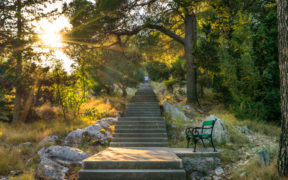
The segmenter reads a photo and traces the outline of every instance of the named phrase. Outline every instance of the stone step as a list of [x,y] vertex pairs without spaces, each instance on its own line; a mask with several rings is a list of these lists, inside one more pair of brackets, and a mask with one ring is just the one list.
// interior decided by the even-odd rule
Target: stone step
[[162,117],[122,117],[118,118],[118,121],[164,121],[164,118]]
[[154,137],[149,138],[147,137],[141,137],[143,138],[138,137],[134,138],[130,137],[114,137],[112,141],[113,142],[167,142],[168,140],[168,138],[166,137],[162,138],[164,137],[159,138],[157,137],[158,138]]
[[166,126],[163,122],[163,125],[156,124],[152,125],[154,124],[150,125],[151,124],[142,125],[144,124],[129,125],[127,122],[127,125],[120,125],[116,124],[115,126],[115,130],[118,129],[128,129],[126,128],[133,129],[137,129],[137,128],[141,129],[145,129],[158,128],[166,128]]
[[185,180],[186,176],[185,171],[180,169],[127,169],[110,169],[88,170],[84,169],[79,171],[79,180],[136,180],[134,179],[141,180]]
[[177,160],[165,161],[161,161],[135,160],[133,161],[84,161],[83,166],[83,168],[87,170],[90,169],[136,169],[181,169],[182,165],[182,161],[181,160],[175,161]]
[[136,104],[141,105],[159,105],[159,102],[143,102],[139,103],[135,102],[130,102],[126,104],[129,105],[136,105],[134,104],[138,105]]
[[113,138],[116,137],[144,137],[142,138],[147,137],[167,137],[167,133],[115,133],[113,134]]
[[149,116],[156,115],[154,116],[159,116],[162,114],[159,112],[141,112],[131,111],[133,112],[129,111],[127,112],[125,112],[126,117],[127,115],[130,116],[135,115],[136,116],[141,115],[141,116],[145,115]]
[[143,106],[144,107],[139,107],[135,106],[137,107],[133,106],[129,106],[131,107],[126,107],[126,109],[141,110],[160,110],[160,106],[151,107],[147,107]]
[[164,147],[168,145],[168,142],[111,142],[110,145],[112,147]]
[[131,107],[126,107],[126,111],[127,109],[134,110],[160,110],[160,106],[154,107],[144,107],[146,106],[141,107],[129,106]]
[[161,117],[161,115],[157,115],[151,114],[152,115],[148,114],[129,114],[124,116],[129,117]]
[[133,111],[138,112],[145,112],[149,113],[154,112],[160,112],[160,108],[152,108],[148,109],[142,108],[127,108],[126,111],[127,113],[127,111],[131,112],[135,112]]
[[118,128],[113,131],[116,133],[164,133],[166,132],[166,128],[162,128],[144,129],[141,127],[142,128],[126,129],[128,128],[124,129]]
[[159,102],[156,100],[142,99],[139,99],[135,100],[131,100],[131,102]]

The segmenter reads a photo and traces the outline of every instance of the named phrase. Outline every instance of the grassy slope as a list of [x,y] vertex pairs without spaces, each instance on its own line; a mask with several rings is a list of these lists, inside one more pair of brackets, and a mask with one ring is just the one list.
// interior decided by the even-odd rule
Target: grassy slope
[[[15,125],[1,122],[0,123],[0,176],[7,176],[11,170],[21,170],[25,172],[19,176],[11,177],[9,179],[33,179],[34,173],[36,166],[39,162],[39,158],[35,155],[40,148],[37,144],[45,137],[51,135],[57,135],[61,139],[56,143],[61,144],[68,133],[74,130],[83,128],[89,125],[94,124],[96,120],[106,116],[115,116],[116,111],[114,107],[119,106],[119,98],[116,97],[105,97],[98,99],[92,99],[83,105],[86,109],[90,108],[96,109],[96,113],[92,116],[80,117],[74,120],[64,121],[62,117],[59,117],[55,119],[40,120],[32,123],[24,123]],[[92,146],[84,145],[80,149],[92,154],[101,150],[106,147],[98,146]],[[33,142],[33,147],[16,148],[17,145],[26,142]],[[107,98],[109,98],[110,102],[111,103],[107,103]],[[83,113],[85,109],[82,109]],[[49,144],[45,145],[49,147]]]
[[[276,165],[278,149],[278,142],[281,129],[280,127],[274,124],[252,119],[239,119],[235,117],[233,113],[225,109],[223,105],[213,99],[213,95],[212,91],[206,89],[205,92],[206,96],[204,98],[200,98],[201,108],[205,113],[194,112],[196,115],[193,121],[189,122],[186,122],[181,119],[172,120],[168,115],[166,115],[170,146],[173,147],[186,147],[186,142],[185,135],[183,138],[185,127],[199,125],[201,121],[205,119],[205,117],[212,114],[222,119],[228,131],[230,138],[226,144],[217,144],[216,147],[224,150],[222,157],[222,166],[235,166],[230,169],[230,177],[233,179],[245,179],[250,180],[259,178],[262,180],[278,179]],[[267,167],[261,167],[258,162],[257,152],[265,148],[269,153],[271,164]],[[243,134],[233,126],[246,126],[254,132],[255,142],[251,142],[251,138]],[[170,94],[166,96],[170,101],[179,102],[173,98],[174,94]],[[197,146],[201,147],[200,142]],[[173,129],[172,125],[176,125]]]

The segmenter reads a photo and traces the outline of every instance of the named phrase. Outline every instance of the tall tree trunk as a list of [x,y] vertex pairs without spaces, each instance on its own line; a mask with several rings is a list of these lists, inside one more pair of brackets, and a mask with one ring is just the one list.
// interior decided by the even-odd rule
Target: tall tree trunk
[[22,57],[21,44],[22,24],[21,9],[22,7],[21,0],[17,0],[17,15],[16,13],[17,19],[17,35],[16,54],[17,58],[16,67],[16,79],[17,77],[16,85],[16,89],[14,105],[13,119],[12,122],[14,123],[18,122],[20,117],[21,111],[21,101],[23,92],[21,83],[22,69]]
[[199,105],[197,94],[196,77],[196,70],[194,62],[193,49],[195,48],[197,39],[197,29],[196,24],[197,26],[196,14],[191,14],[193,15],[186,15],[185,20],[185,42],[184,44],[185,56],[187,63],[187,102],[189,103],[193,103]]
[[279,0],[277,1],[278,21],[278,27],[279,55],[279,59],[280,77],[281,81],[280,85],[281,95],[281,99],[282,121],[281,125],[282,131],[280,139],[280,145],[278,159],[278,171],[280,176],[288,176],[288,1],[286,0]]

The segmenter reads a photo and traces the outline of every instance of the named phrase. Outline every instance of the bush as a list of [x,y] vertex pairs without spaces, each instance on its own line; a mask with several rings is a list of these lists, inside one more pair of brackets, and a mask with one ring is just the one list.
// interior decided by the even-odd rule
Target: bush
[[166,64],[165,63],[157,62],[150,62],[146,65],[146,69],[148,73],[151,80],[159,82],[164,80],[168,80],[170,75],[170,71]]

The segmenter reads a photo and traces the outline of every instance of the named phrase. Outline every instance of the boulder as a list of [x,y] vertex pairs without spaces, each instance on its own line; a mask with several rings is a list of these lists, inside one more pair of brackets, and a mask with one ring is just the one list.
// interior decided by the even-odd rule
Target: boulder
[[31,147],[34,145],[30,142],[24,142],[26,143],[22,143],[16,146],[16,148],[30,147]]
[[39,179],[47,179],[60,180],[64,180],[67,172],[68,172],[69,169],[47,158],[43,157],[42,157],[39,165],[36,171],[36,177]]
[[136,91],[136,89],[134,88],[129,88],[129,87],[126,89],[127,95],[131,97],[135,95]]
[[[110,130],[111,125],[115,124],[117,120],[116,118],[104,118],[104,119],[97,121],[96,124],[88,126],[88,127],[82,129],[78,129],[69,133],[66,137],[64,141],[64,145],[76,147],[79,147],[83,142],[87,142],[88,140],[84,138],[90,137],[89,138],[89,141],[93,140],[102,144],[107,144],[112,137]],[[102,130],[104,129],[105,131]]]
[[253,131],[249,129],[248,128],[246,125],[244,126],[236,126],[234,127],[240,131],[242,132],[240,133],[247,134],[251,134],[249,135],[253,134]]
[[38,151],[38,156],[39,155],[41,159],[46,158],[52,159],[62,164],[81,164],[82,160],[83,160],[90,156],[90,155],[76,148],[74,148],[66,146],[49,146],[51,147],[43,148]]
[[[222,120],[217,117],[213,115],[211,115],[206,118],[206,122],[208,120],[213,120],[217,119],[214,125],[213,132],[213,140],[218,143],[226,143],[228,141],[229,137],[228,132]],[[209,132],[205,132],[206,131],[204,130],[204,133],[211,133]],[[205,130],[208,131],[209,131],[211,130]]]
[[218,176],[223,174],[224,172],[223,168],[221,167],[217,167],[215,170],[215,174]]
[[261,167],[265,167],[269,166],[270,161],[268,153],[266,150],[262,150],[264,151],[261,151],[257,153],[258,155],[258,161],[261,166]]
[[46,144],[56,144],[56,142],[59,138],[59,137],[55,135],[50,135],[52,136],[48,136],[41,140],[38,144],[40,146]]
[[170,103],[166,101],[165,102],[164,100],[163,105],[164,112],[168,114],[169,115],[171,115],[171,117],[173,120],[180,119],[184,119],[182,120],[187,121],[191,119],[189,118],[185,115],[184,111],[179,108],[171,103]]

